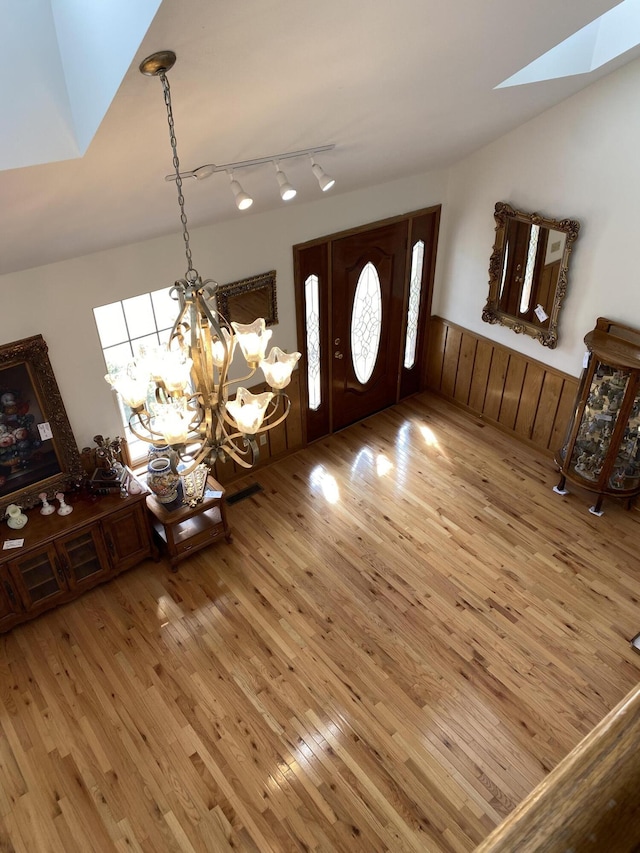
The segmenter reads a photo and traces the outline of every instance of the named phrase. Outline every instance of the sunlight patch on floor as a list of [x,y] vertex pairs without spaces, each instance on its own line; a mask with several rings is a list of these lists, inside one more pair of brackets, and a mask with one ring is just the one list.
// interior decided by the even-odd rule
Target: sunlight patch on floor
[[419,426],[419,429],[424,439],[427,446],[439,448],[439,443],[437,438],[435,434],[431,428],[424,424]]
[[337,503],[340,499],[340,492],[338,484],[334,476],[328,473],[323,465],[318,465],[312,471],[310,477],[310,484],[315,491],[321,491],[328,503],[333,504]]
[[394,466],[390,459],[384,454],[380,453],[377,457],[376,462],[376,470],[377,474],[381,477],[385,475],[391,471],[394,467]]

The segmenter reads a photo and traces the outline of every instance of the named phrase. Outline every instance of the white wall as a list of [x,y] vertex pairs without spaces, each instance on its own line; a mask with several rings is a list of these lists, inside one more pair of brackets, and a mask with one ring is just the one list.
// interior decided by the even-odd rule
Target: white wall
[[[92,311],[94,307],[172,284],[175,279],[185,276],[185,263],[181,233],[174,235],[0,277],[0,290],[4,295],[3,309],[0,313],[0,344],[41,333],[49,346],[49,355],[78,446],[93,446],[92,437],[98,433],[111,436],[123,434],[113,393],[103,378],[105,369]],[[446,173],[434,173],[342,195],[331,195],[311,203],[298,203],[267,214],[244,216],[214,227],[190,230],[194,264],[204,278],[214,278],[222,283],[276,269],[279,324],[274,330],[275,343],[288,350],[296,348],[292,245],[320,236],[442,202],[446,194]]]
[[[640,290],[637,271],[639,239],[638,210],[640,195],[640,113],[636,108],[640,83],[640,62],[636,60],[459,163],[451,170],[446,211],[446,246],[441,243],[438,261],[440,265],[433,310],[447,319],[573,375],[579,375],[585,348],[583,339],[600,315],[640,328]],[[557,218],[574,218],[581,222],[581,231],[572,255],[567,294],[560,317],[559,344],[555,350],[548,350],[534,340],[482,322],[480,315],[488,293],[488,263],[494,239],[493,209],[496,201],[507,201],[517,208]]]

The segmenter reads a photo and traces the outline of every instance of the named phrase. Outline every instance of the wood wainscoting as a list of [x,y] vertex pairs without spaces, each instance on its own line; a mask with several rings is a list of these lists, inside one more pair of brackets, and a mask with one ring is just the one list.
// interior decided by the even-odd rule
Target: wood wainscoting
[[[261,436],[257,436],[260,454],[258,463],[252,470],[263,467],[267,464],[298,450],[303,446],[303,436],[300,370],[296,369],[292,374],[290,385],[285,389],[292,403],[289,414],[284,423],[261,435],[265,440],[264,444],[260,443]],[[247,470],[230,460],[224,462],[217,461],[213,467],[214,476],[221,484],[226,485],[247,474]],[[270,390],[267,383],[250,387],[251,392],[255,394]]]
[[570,420],[578,387],[578,379],[523,355],[439,317],[435,316],[430,319],[427,387],[454,403],[476,414],[506,432],[551,455],[559,448]]

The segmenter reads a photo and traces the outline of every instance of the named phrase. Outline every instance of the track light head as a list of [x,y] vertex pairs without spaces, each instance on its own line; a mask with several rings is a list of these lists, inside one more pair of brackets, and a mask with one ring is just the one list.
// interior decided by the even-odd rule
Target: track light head
[[239,210],[246,210],[253,204],[253,200],[243,189],[239,182],[233,178],[233,173],[229,171],[228,173],[230,181],[230,186],[235,198],[235,203]]
[[330,190],[335,184],[335,179],[326,174],[321,166],[314,161],[313,157],[311,157],[312,171],[318,181],[320,187],[323,192]]
[[277,162],[274,163],[276,170],[276,176],[280,189],[280,194],[283,201],[288,201],[292,199],[296,196],[297,192],[289,182],[284,172],[282,172]]

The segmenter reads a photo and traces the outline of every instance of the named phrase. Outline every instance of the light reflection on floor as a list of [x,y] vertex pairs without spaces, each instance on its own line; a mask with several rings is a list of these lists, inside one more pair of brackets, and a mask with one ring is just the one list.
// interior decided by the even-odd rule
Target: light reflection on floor
[[436,436],[432,429],[428,426],[423,424],[418,427],[428,447],[440,447]]
[[323,465],[318,465],[312,471],[310,477],[310,485],[314,491],[321,491],[328,503],[333,504],[337,503],[340,499],[340,492],[338,484],[334,476],[329,473]]
[[[437,436],[430,426],[416,419],[407,419],[402,422],[401,426],[397,429],[394,447],[382,448],[377,451],[366,445],[360,448],[355,455],[350,470],[350,478],[352,482],[356,480],[371,481],[374,475],[380,478],[388,476],[395,489],[402,489],[405,483],[407,471],[415,451],[413,442],[422,440],[422,446],[435,450],[440,455],[444,455]],[[309,482],[313,491],[321,493],[328,503],[335,504],[340,501],[340,489],[337,479],[322,465],[316,465],[311,472]]]

